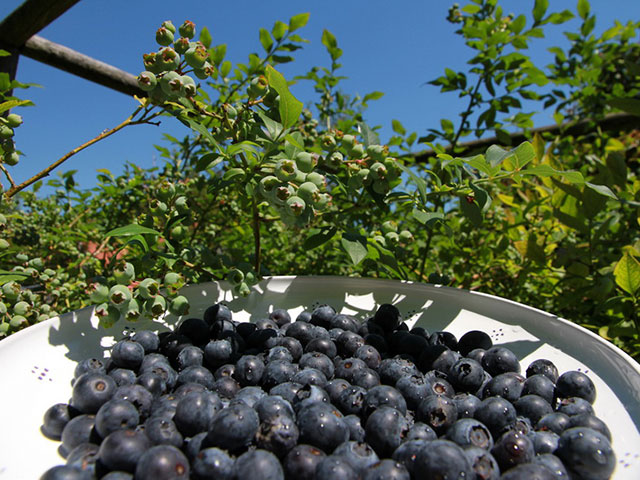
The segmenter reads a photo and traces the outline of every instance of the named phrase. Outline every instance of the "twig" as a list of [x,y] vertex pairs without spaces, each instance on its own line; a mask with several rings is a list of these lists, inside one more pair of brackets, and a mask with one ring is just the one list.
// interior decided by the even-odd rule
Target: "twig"
[[12,188],[15,188],[15,183],[7,169],[3,166],[5,165],[0,164],[0,171],[1,169],[7,178]]

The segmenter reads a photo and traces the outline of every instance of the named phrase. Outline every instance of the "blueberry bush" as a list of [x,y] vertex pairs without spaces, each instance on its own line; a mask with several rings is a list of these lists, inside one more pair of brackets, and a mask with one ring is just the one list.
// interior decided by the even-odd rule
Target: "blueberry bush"
[[[342,52],[334,35],[326,29],[320,38],[328,53],[328,64],[286,80],[277,66],[294,61],[295,52],[309,42],[298,34],[309,18],[305,13],[258,32],[263,52],[250,54],[246,62],[233,65],[226,57],[226,44],[214,44],[210,31],[187,20],[177,28],[168,20],[159,27],[151,52],[143,55],[138,83],[148,96],[136,98],[135,110],[122,124],[82,145],[81,149],[127,126],[165,120],[183,122],[193,133],[181,139],[168,137],[157,147],[165,163],[147,170],[130,163],[121,176],[100,168],[95,189],[84,189],[75,182],[73,169],[46,181],[56,193],[39,195],[45,176],[76,152],[71,152],[42,174],[17,185],[7,167],[13,167],[12,130],[20,124],[15,114],[2,118],[2,171],[7,184],[0,206],[0,285],[0,335],[6,335],[56,314],[94,304],[104,326],[123,315],[129,320],[188,312],[188,301],[179,293],[182,285],[217,280],[229,280],[238,295],[246,295],[262,276],[280,274],[326,274],[372,276],[434,282],[496,294],[547,310],[587,326],[635,356],[640,354],[638,299],[640,292],[639,194],[637,132],[608,131],[597,126],[606,115],[617,110],[638,114],[640,47],[635,40],[639,23],[616,24],[597,37],[594,33],[596,19],[585,0],[578,1],[576,12],[549,12],[547,0],[536,0],[529,15],[505,14],[497,0],[474,0],[463,6],[453,5],[447,17],[473,53],[466,71],[447,70],[430,83],[469,101],[455,121],[451,113],[425,135],[406,131],[400,120],[391,120],[395,135],[385,144],[365,119],[368,104],[383,96],[380,91],[357,97],[341,90],[340,61]],[[554,64],[535,65],[526,52],[549,29],[577,16],[582,21],[578,31],[566,33],[570,48],[553,47]],[[557,123],[584,124],[583,134],[532,134],[535,112],[552,110]],[[483,152],[462,156],[464,138],[496,134],[496,144]],[[312,82],[317,96],[305,105],[289,91],[291,82]],[[3,110],[21,106],[8,90],[21,86],[0,78]],[[524,130],[530,140],[513,146],[510,133]],[[415,155],[426,148],[432,155]]]

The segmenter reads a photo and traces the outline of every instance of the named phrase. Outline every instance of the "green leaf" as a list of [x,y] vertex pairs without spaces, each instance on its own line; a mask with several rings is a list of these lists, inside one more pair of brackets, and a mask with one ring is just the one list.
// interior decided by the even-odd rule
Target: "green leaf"
[[262,45],[265,51],[268,53],[273,45],[273,40],[270,34],[267,29],[261,28],[260,29],[259,34],[259,38]]
[[12,281],[16,281],[18,282],[26,279],[30,275],[23,273],[19,272],[15,272],[4,270],[0,270],[0,286]]
[[636,293],[640,288],[640,263],[636,258],[625,252],[621,259],[617,263],[614,270],[614,277],[616,282],[619,287],[634,297]]
[[8,51],[0,49],[0,57],[4,57],[12,55],[8,52]]
[[538,23],[541,21],[548,8],[549,4],[549,0],[535,0],[533,11],[533,17],[535,22]]
[[383,92],[375,91],[367,94],[363,97],[362,102],[364,104],[371,100],[376,100],[381,98],[385,95],[384,94]]
[[272,30],[272,34],[275,40],[278,41],[282,39],[286,33],[288,26],[284,23],[280,21],[276,21]]
[[406,130],[402,124],[399,120],[393,119],[392,122],[392,128],[394,132],[400,135],[404,135],[406,134]]
[[210,47],[212,42],[212,38],[210,33],[207,27],[203,27],[200,32],[199,39],[207,49],[208,48]]
[[640,100],[631,98],[615,98],[605,102],[612,107],[634,115],[640,116]]
[[542,177],[561,176],[573,184],[585,184],[584,178],[580,172],[574,171],[563,171],[557,170],[546,164],[540,164],[521,171],[520,174],[530,175],[534,175]]
[[148,228],[138,224],[130,224],[125,226],[114,229],[110,231],[105,234],[105,238],[112,237],[129,236],[145,234],[161,235],[161,233],[153,229]]
[[218,158],[218,162],[222,161],[222,157],[217,153],[212,152],[204,155],[198,159],[197,163],[195,168],[197,172],[203,171],[210,167],[213,162]]
[[426,182],[423,178],[419,177],[410,169],[403,164],[399,164],[400,167],[410,178],[413,181],[417,188],[423,205],[427,203],[427,199]]
[[347,232],[342,235],[341,244],[351,259],[354,265],[358,265],[368,254],[367,243],[367,238],[354,232]]
[[288,129],[296,123],[303,109],[303,104],[290,93],[287,83],[283,76],[270,65],[268,65],[265,72],[270,86],[279,94],[280,98],[279,111],[282,123],[285,129]]
[[577,6],[577,10],[579,15],[583,20],[587,18],[589,14],[590,10],[590,5],[588,0],[578,0]]
[[226,54],[227,46],[226,44],[222,44],[215,47],[211,56],[211,58],[215,66],[218,67],[222,62],[223,61]]
[[444,220],[444,213],[440,212],[425,212],[416,208],[414,208],[412,212],[413,217],[419,222],[424,225],[431,223],[437,220]]
[[610,188],[604,185],[599,185],[593,184],[589,182],[585,182],[585,186],[599,193],[600,194],[617,200],[617,196],[610,190]]
[[526,165],[536,159],[536,155],[535,150],[532,144],[528,142],[522,142],[513,152],[514,164],[517,169],[522,169]]
[[310,250],[322,245],[330,240],[334,237],[337,231],[337,227],[325,227],[317,229],[312,229],[310,234],[305,240],[303,246],[304,250]]
[[181,121],[187,125],[193,130],[199,133],[213,146],[219,148],[219,146],[209,130],[198,120],[192,118],[186,115],[181,115],[176,117]]
[[23,106],[31,106],[35,105],[29,100],[9,100],[0,104],[0,114],[1,114],[16,107]]
[[363,143],[365,148],[371,145],[380,145],[380,140],[378,134],[373,130],[365,123],[361,122],[359,125],[360,131],[363,138]]
[[322,43],[326,48],[331,57],[334,62],[342,56],[342,50],[338,48],[336,39],[334,35],[329,31],[325,29],[323,32],[321,39]]
[[460,200],[460,207],[465,217],[475,226],[480,226],[483,220],[481,210],[478,204],[474,201],[469,201],[467,198],[463,197]]
[[292,32],[300,28],[304,27],[307,23],[309,19],[310,13],[301,13],[290,18],[289,23],[289,31]]
[[464,6],[461,10],[466,13],[473,14],[477,13],[481,10],[481,6],[479,5],[469,4]]
[[518,16],[509,24],[509,29],[516,34],[519,34],[524,28],[526,25],[526,17],[522,14]]
[[256,114],[262,119],[272,140],[275,140],[279,136],[282,131],[282,125],[269,117],[261,111],[257,109]]

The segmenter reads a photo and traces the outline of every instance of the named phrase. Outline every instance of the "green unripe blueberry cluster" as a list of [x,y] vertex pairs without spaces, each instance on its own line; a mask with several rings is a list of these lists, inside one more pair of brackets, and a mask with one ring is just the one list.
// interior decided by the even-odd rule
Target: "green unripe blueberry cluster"
[[[138,85],[143,91],[148,92],[150,98],[156,103],[161,104],[167,101],[174,101],[182,97],[192,98],[196,95],[197,87],[195,80],[189,73],[202,80],[206,79],[215,73],[215,69],[209,62],[209,53],[205,45],[200,42],[192,40],[195,35],[195,23],[186,20],[177,30],[170,21],[165,21],[156,33],[156,41],[160,47],[158,51],[143,55],[143,63],[145,70],[137,78]],[[182,36],[176,38],[176,33]]]
[[20,126],[23,122],[21,115],[11,113],[6,117],[0,117],[0,162],[10,166],[16,165],[19,161],[19,154],[16,150],[13,138],[15,134],[14,130]]

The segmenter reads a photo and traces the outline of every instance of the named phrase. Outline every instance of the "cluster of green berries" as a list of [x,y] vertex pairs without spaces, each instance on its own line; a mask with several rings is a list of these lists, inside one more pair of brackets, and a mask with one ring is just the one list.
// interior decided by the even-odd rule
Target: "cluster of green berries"
[[[75,280],[75,284],[70,283],[68,274],[62,273],[46,267],[41,257],[31,258],[22,252],[14,256],[19,263],[10,270],[23,277],[22,284],[29,285],[39,285],[46,293],[46,302],[41,294],[32,289],[23,287],[18,280],[13,280],[3,284],[0,288],[0,338],[8,335],[26,327],[45,320],[58,314],[52,305],[57,303],[59,299],[67,298],[77,285],[82,286],[83,278]],[[5,218],[0,214],[0,226]]]
[[396,221],[386,221],[381,225],[381,229],[373,238],[381,245],[388,248],[393,248],[410,243],[413,239],[412,233],[406,229],[399,230]]
[[285,224],[290,225],[304,226],[312,220],[318,211],[322,211],[329,205],[331,198],[326,191],[326,179],[324,175],[315,169],[318,161],[318,155],[310,152],[298,152],[292,160],[283,154],[270,160],[270,164],[266,169],[266,174],[259,182],[259,193],[268,204],[280,213],[281,219]]
[[156,32],[156,41],[160,46],[159,51],[143,54],[143,62],[145,70],[137,78],[138,85],[143,91],[148,92],[149,96],[154,102],[163,103],[168,100],[175,100],[181,97],[191,98],[196,95],[197,87],[194,78],[186,73],[191,73],[199,79],[204,80],[214,74],[215,70],[213,66],[209,61],[209,52],[203,43],[191,40],[195,37],[195,23],[186,20],[177,31],[180,36],[176,39],[176,29],[171,21],[165,21]]
[[5,117],[0,116],[0,162],[10,166],[13,166],[17,164],[19,160],[19,154],[16,150],[15,143],[13,139],[15,133],[14,129],[20,126],[23,122],[22,117],[16,114],[10,114]]
[[183,276],[179,273],[169,272],[161,279],[146,278],[139,282],[135,281],[135,267],[130,263],[126,262],[112,272],[116,283],[110,287],[105,278],[100,278],[90,285],[88,291],[89,299],[96,305],[94,312],[98,318],[101,326],[107,328],[111,326],[123,316],[127,321],[135,322],[143,316],[150,318],[158,318],[165,314],[167,310],[177,316],[186,315],[189,311],[189,301],[178,292],[185,284]]

